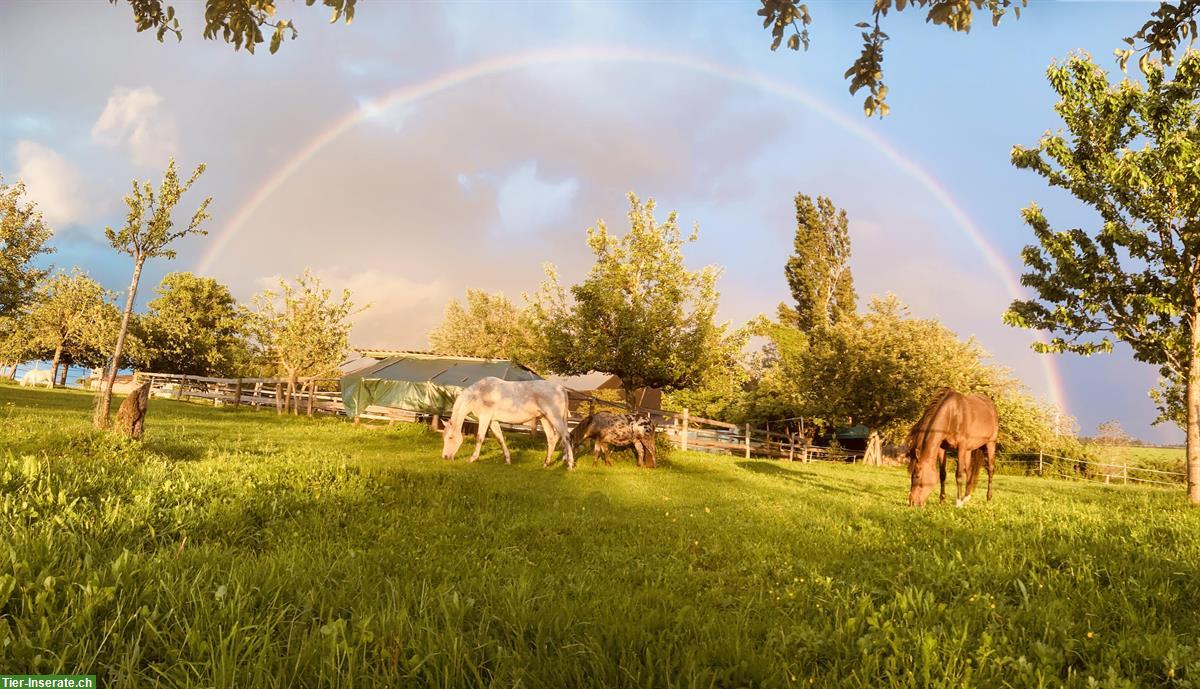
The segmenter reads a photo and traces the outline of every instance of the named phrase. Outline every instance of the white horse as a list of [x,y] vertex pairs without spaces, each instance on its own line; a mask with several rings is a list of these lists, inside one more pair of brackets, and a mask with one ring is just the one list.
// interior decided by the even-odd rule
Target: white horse
[[52,377],[52,371],[45,369],[32,369],[23,375],[20,382],[20,386],[39,386],[54,387]]
[[540,419],[548,444],[545,466],[549,466],[556,446],[561,440],[568,469],[573,469],[575,464],[572,448],[569,441],[568,412],[568,394],[563,386],[544,380],[522,381],[507,381],[494,377],[486,377],[464,389],[455,400],[451,418],[443,432],[443,459],[452,460],[464,441],[462,426],[468,415],[472,415],[479,421],[475,448],[469,461],[474,462],[478,459],[483,442],[489,429],[501,445],[506,463],[511,464],[511,457],[499,423],[520,424],[533,423]]

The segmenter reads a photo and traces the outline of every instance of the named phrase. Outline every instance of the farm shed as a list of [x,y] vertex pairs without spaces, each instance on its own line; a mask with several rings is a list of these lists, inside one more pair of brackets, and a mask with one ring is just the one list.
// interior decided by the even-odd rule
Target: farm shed
[[369,406],[391,407],[431,415],[448,413],[459,391],[483,378],[490,376],[513,381],[536,380],[541,378],[528,369],[510,361],[442,355],[432,353],[369,350],[362,352],[364,356],[376,358],[376,354],[386,355],[375,364],[347,375],[341,379],[341,395],[348,416],[357,417]]

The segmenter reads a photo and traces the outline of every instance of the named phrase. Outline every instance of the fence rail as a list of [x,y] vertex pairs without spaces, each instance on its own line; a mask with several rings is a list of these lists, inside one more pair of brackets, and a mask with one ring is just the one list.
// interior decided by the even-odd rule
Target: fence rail
[[1174,471],[1129,465],[1128,463],[1118,463],[1076,458],[1065,457],[1049,453],[1015,453],[998,457],[998,461],[1035,466],[1037,475],[1045,475],[1048,468],[1056,476],[1109,484],[1114,482],[1176,487],[1186,484],[1187,474],[1183,471]]
[[[175,374],[140,372],[134,375],[137,382],[150,381],[152,396],[179,400],[194,399],[210,401],[216,406],[230,405],[256,408],[273,407],[278,411],[291,408],[303,413],[346,415],[338,379],[301,379],[299,388],[288,393],[286,378],[221,378]],[[687,411],[640,410],[651,415],[657,429],[674,445],[684,450],[807,461],[850,463],[861,461],[864,454],[810,444],[799,434],[730,423],[692,415]],[[1057,476],[1107,483],[1118,482],[1174,487],[1187,482],[1185,472],[1066,457],[1044,452],[1003,454],[997,458],[1003,464],[1022,464],[1042,476],[1049,470]],[[600,410],[628,411],[631,407],[621,402],[600,398],[583,391],[569,390],[571,406],[570,423],[576,424],[585,416]],[[440,415],[418,411],[368,405],[358,416],[363,419],[385,421],[440,422]],[[512,430],[536,432],[536,426],[509,426]]]

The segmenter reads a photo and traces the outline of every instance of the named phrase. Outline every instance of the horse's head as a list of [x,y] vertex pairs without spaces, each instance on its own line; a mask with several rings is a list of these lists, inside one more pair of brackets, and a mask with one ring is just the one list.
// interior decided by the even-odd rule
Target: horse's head
[[911,484],[908,504],[911,506],[922,507],[937,483],[937,457],[932,455],[924,459],[920,448],[910,447],[906,454],[909,461],[909,469],[911,477]]
[[463,443],[464,437],[461,428],[452,423],[447,423],[443,431],[443,444],[442,459],[451,461]]

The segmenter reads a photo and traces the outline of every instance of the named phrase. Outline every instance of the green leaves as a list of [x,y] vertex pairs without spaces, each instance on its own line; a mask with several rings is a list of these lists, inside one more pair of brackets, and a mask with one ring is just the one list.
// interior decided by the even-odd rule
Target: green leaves
[[1073,352],[1085,355],[1110,351],[1118,339],[1130,345],[1137,359],[1159,366],[1164,378],[1177,384],[1183,380],[1196,354],[1190,342],[1200,311],[1200,177],[1193,143],[1200,138],[1200,54],[1192,52],[1182,58],[1171,81],[1159,65],[1150,64],[1146,87],[1127,80],[1115,84],[1085,55],[1075,55],[1047,70],[1049,81],[1061,98],[1056,107],[1066,126],[1066,133],[1044,136],[1035,148],[1013,147],[1013,165],[1031,170],[1095,209],[1100,221],[1092,232],[1077,228],[1055,233],[1040,208],[1033,204],[1022,212],[1037,241],[1021,253],[1028,270],[1021,283],[1032,289],[1036,298],[1014,301],[1004,318],[1006,324],[1056,333],[1052,340],[1034,347],[1040,352]]
[[713,265],[694,272],[686,268],[682,253],[683,245],[696,239],[695,231],[685,240],[673,212],[661,224],[654,216],[655,205],[652,199],[644,203],[630,192],[629,232],[622,236],[611,235],[602,221],[587,231],[587,243],[597,259],[582,283],[570,287],[570,299],[551,269],[532,305],[534,319],[544,351],[544,367],[558,374],[574,375],[597,371],[619,375],[628,392],[645,386],[675,389],[698,385],[709,368],[720,364],[728,354],[726,326],[713,323],[718,301],[716,283],[721,270]]
[[181,230],[174,230],[173,210],[207,167],[203,164],[199,164],[187,182],[181,185],[174,162],[171,158],[157,193],[149,181],[139,184],[135,179],[130,192],[124,199],[127,209],[126,224],[119,230],[105,227],[105,236],[114,248],[133,257],[139,266],[145,259],[156,257],[174,258],[175,252],[169,245],[176,240],[191,234],[204,235],[208,232],[200,226],[211,217],[206,210],[212,197],[205,199],[194,213],[187,227]]
[[139,321],[136,329],[143,343],[138,364],[146,370],[194,375],[231,377],[238,375],[248,366],[250,357],[246,319],[226,286],[211,278],[197,276],[189,272],[177,272],[166,275],[156,290],[158,296],[147,305],[147,312]]
[[536,368],[541,347],[535,340],[535,329],[530,321],[532,314],[526,309],[521,309],[501,293],[490,294],[482,290],[467,288],[465,304],[454,299],[445,306],[443,322],[427,335],[433,351],[444,354],[472,356],[494,359],[508,359]]
[[[872,11],[872,22],[856,22],[855,27],[862,30],[863,45],[859,55],[843,76],[850,81],[849,90],[852,96],[865,86],[871,94],[863,101],[864,116],[885,116],[891,111],[886,102],[887,88],[883,81],[883,45],[890,37],[881,28],[881,20],[893,7],[900,12],[911,6],[927,8],[926,21],[956,31],[969,32],[974,11],[986,8],[990,11],[993,26],[997,26],[1010,8],[1017,19],[1021,8],[1027,4],[1027,0],[875,0]],[[757,14],[764,17],[763,27],[772,29],[772,52],[778,48],[789,26],[794,30],[788,41],[788,47],[797,51],[802,42],[806,51],[809,45],[808,27],[811,22],[806,6],[795,0],[760,0],[762,5]],[[799,29],[794,22],[799,18],[804,30]]]
[[[812,21],[806,4],[801,3],[797,0],[762,0],[762,6],[756,13],[763,18],[763,28],[771,28],[773,39],[770,50],[775,51],[781,44],[788,28],[792,29],[793,33],[788,39],[788,48],[792,50],[799,50],[801,43],[806,51],[809,46],[809,34],[807,28]],[[798,21],[804,28],[797,26]]]
[[334,301],[332,291],[323,286],[319,278],[306,269],[293,284],[281,279],[278,290],[266,290],[253,297],[253,310],[247,315],[259,346],[275,372],[294,378],[324,377],[334,374],[348,348],[351,317],[365,309],[354,307],[349,290],[343,290],[338,301]]
[[817,197],[816,202],[806,195],[797,194],[795,198],[796,228],[793,251],[785,266],[785,276],[796,304],[795,324],[805,332],[854,314],[856,297],[853,286],[853,279],[848,264],[851,251],[846,212],[837,208],[828,197]]
[[[220,39],[239,50],[243,48],[251,55],[265,39],[262,26],[272,29],[268,52],[275,54],[286,38],[296,39],[299,33],[290,19],[275,19],[276,9],[274,0],[205,0],[205,23],[203,34],[205,39]],[[157,38],[161,43],[166,33],[173,33],[179,41],[183,35],[173,6],[164,4],[164,0],[125,0],[133,11],[135,24],[139,32],[155,28]],[[353,20],[356,0],[322,0],[322,4],[332,10],[331,24],[343,18],[348,26]],[[306,0],[306,5],[311,6],[316,0]],[[120,0],[108,0],[115,5]]]
[[14,185],[6,185],[0,176],[0,318],[17,315],[33,296],[33,288],[47,273],[33,264],[34,258],[52,251],[46,244],[52,232],[34,203],[25,199],[25,187],[23,182],[18,182]]

